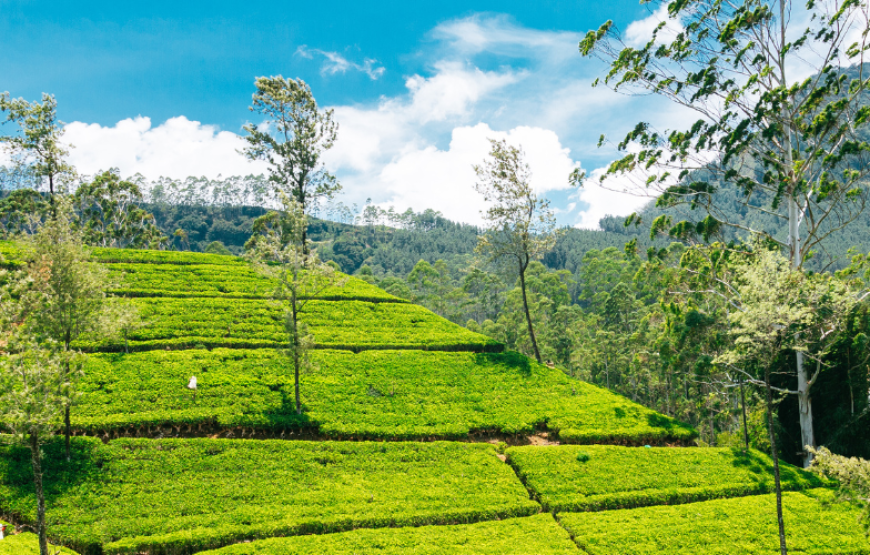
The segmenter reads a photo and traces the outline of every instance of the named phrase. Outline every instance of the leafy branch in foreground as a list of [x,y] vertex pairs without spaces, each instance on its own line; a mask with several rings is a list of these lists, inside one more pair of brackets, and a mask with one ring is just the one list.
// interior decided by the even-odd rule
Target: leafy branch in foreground
[[[656,93],[698,118],[686,130],[657,130],[647,122],[639,122],[618,145],[624,155],[611,163],[601,180],[617,177],[634,181],[633,193],[655,197],[658,208],[685,206],[707,213],[699,222],[673,222],[668,214],[654,220],[651,230],[684,239],[698,236],[707,242],[725,227],[778,244],[796,269],[824,248],[824,240],[854,221],[864,210],[868,197],[867,178],[870,173],[870,143],[866,139],[870,112],[865,57],[870,45],[870,23],[865,6],[857,0],[809,0],[804,7],[790,0],[685,0],[673,2],[658,0],[649,3],[666,7],[667,18],[657,25],[646,43],[638,47],[627,44],[611,20],[587,34],[578,46],[584,56],[596,55],[611,64],[603,83],[623,93]],[[808,372],[801,351],[796,353],[802,445],[815,445]],[[784,238],[739,217],[717,192],[725,188],[737,189],[740,213],[750,212],[788,224]]]
[[257,270],[275,282],[272,298],[284,309],[284,328],[287,335],[287,354],[293,361],[295,387],[295,406],[297,415],[302,413],[300,390],[300,374],[313,366],[309,355],[314,346],[314,338],[305,323],[300,320],[300,314],[311,300],[330,288],[341,287],[347,280],[336,273],[333,267],[320,261],[316,251],[309,252],[305,245],[305,233],[307,221],[302,205],[293,198],[282,194],[281,199],[284,205],[281,226],[265,229],[256,239],[248,255],[249,259],[256,264]]

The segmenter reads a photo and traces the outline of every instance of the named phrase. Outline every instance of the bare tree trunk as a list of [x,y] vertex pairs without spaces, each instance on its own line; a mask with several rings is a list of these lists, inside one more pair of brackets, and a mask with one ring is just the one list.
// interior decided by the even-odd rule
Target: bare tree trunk
[[40,555],[49,555],[45,521],[45,504],[43,484],[42,479],[43,475],[41,465],[41,459],[38,435],[37,433],[31,433],[29,439],[29,444],[31,451],[35,491],[37,499],[37,522],[36,524],[39,543]]
[[71,462],[70,443],[71,430],[70,419],[70,406],[68,403],[65,407],[64,425],[65,427],[65,442],[66,458],[67,462]]
[[771,454],[773,459],[776,497],[777,514],[781,555],[787,555],[787,551],[782,503],[782,494],[778,453],[776,438],[774,430],[773,409],[772,407],[773,403],[770,379],[770,369],[766,369],[766,377],[767,409],[769,437],[771,444]]
[[291,296],[292,337],[293,345],[294,374],[295,376],[295,406],[297,415],[301,415],[300,376],[300,341],[298,327],[298,315],[295,291]]
[[811,399],[806,367],[805,368],[803,353],[797,351],[797,368],[798,388],[799,416],[801,432],[801,443],[803,463],[805,468],[810,466],[812,462],[812,455],[807,449],[807,447],[815,447],[813,417]]
[[532,344],[535,357],[538,363],[542,363],[542,359],[538,347],[528,306],[527,294],[526,292],[525,273],[526,267],[520,264],[520,278],[523,301],[523,305],[527,321],[529,334]]
[[743,432],[744,438],[745,448],[748,453],[749,449],[749,441],[747,421],[746,406],[744,385],[742,375],[739,378],[739,386],[741,398],[741,404],[743,427]]
[[[65,446],[67,463],[71,461],[70,446],[71,426],[70,421],[71,401],[68,400],[65,406],[64,419]],[[69,333],[67,333],[65,339],[64,345],[66,358],[65,367],[67,379],[71,379],[71,370],[68,356],[70,351],[71,338]]]

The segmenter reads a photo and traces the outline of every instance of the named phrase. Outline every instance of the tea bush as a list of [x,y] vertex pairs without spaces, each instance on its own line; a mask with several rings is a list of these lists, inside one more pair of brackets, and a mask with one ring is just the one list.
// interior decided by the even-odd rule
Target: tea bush
[[[558,518],[588,555],[771,555],[780,553],[774,494],[724,499],[682,505],[653,507],[592,513],[561,513]],[[785,493],[783,497],[788,552],[812,555],[870,555],[870,543],[857,525],[859,510],[848,504],[826,504],[833,498],[830,490],[811,490],[800,493]]]
[[469,555],[578,555],[578,550],[566,531],[562,528],[548,515],[537,515],[532,517],[508,519],[502,521],[450,526],[427,526],[414,528],[366,529],[323,535],[315,535],[270,539],[230,546],[214,551],[205,552],[201,555],[285,555],[289,553],[296,555],[354,555],[362,553],[377,553],[381,555],[437,555],[458,553]]
[[[497,459],[494,447],[486,444],[377,442],[311,442],[192,439],[119,439],[105,445],[97,438],[74,438],[73,462],[66,463],[61,440],[45,446],[45,480],[49,537],[73,548],[83,554],[187,553],[256,538],[340,531],[356,528],[466,523],[532,515],[540,510],[509,467]],[[0,439],[0,511],[21,515],[31,523],[36,516],[28,449]]]
[[[560,371],[533,362],[517,353],[489,354],[406,351],[366,351],[358,354],[326,350],[312,354],[318,370],[302,375],[304,418],[296,416],[293,405],[293,377],[288,359],[278,350],[217,349],[90,355],[80,390],[84,393],[73,412],[73,425],[92,432],[129,426],[215,423],[223,427],[244,426],[263,428],[314,426],[329,437],[363,437],[388,439],[463,438],[478,430],[508,434],[530,433],[542,423],[562,435],[598,434],[601,438],[618,437],[641,443],[660,436],[676,441],[691,439],[695,432],[597,386],[571,380]],[[198,376],[199,388],[196,399],[184,386],[192,374]]]
[[[142,319],[149,324],[130,333],[128,338],[131,350],[146,350],[172,348],[188,348],[199,344],[209,347],[259,348],[283,346],[287,341],[282,319],[284,313],[280,305],[264,300],[189,297],[185,298],[136,298],[132,301],[140,308]],[[419,306],[401,303],[373,303],[358,301],[340,302],[313,300],[308,302],[302,315],[318,346],[349,350],[410,348],[444,350],[498,351],[504,349],[502,344],[450,322]],[[118,339],[97,342],[79,341],[74,346],[91,351],[118,351],[123,349],[123,342]]]
[[[269,298],[274,290],[274,283],[257,272],[255,268],[242,264],[191,264],[182,266],[169,264],[114,263],[107,266],[121,286],[113,290],[114,294],[132,297],[181,297],[204,296],[232,298]],[[349,278],[345,285],[328,289],[317,297],[324,300],[363,300],[371,302],[406,302],[360,279]]]
[[[745,452],[722,448],[645,448],[610,446],[560,446],[548,448],[514,447],[506,451],[509,460],[525,483],[549,511],[578,511],[616,509],[630,507],[685,503],[713,498],[734,497],[774,491],[772,462],[768,456],[758,451]],[[782,488],[789,490],[812,488],[827,485],[816,475],[786,464],[781,464]]]

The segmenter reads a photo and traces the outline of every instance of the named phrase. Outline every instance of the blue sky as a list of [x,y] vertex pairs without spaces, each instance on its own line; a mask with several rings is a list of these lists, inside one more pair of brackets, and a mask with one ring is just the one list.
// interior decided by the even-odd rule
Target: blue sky
[[141,172],[148,177],[261,172],[263,168],[233,156],[241,127],[251,117],[248,109],[254,76],[279,74],[306,79],[321,105],[334,107],[340,127],[339,143],[327,160],[344,183],[346,203],[372,201],[401,208],[437,208],[452,218],[475,222],[479,206],[471,189],[470,165],[485,154],[486,137],[505,137],[526,149],[538,188],[553,200],[563,224],[590,227],[605,213],[629,213],[640,201],[608,191],[579,193],[567,187],[567,171],[578,165],[590,171],[603,167],[615,153],[594,148],[599,135],[619,136],[642,119],[669,125],[676,117],[669,107],[652,98],[628,98],[588,85],[606,69],[600,62],[580,57],[576,44],[583,33],[610,19],[640,38],[657,17],[635,0],[600,2],[587,1],[293,2],[47,2],[0,0],[1,90],[33,100],[44,91],[57,95],[61,119],[69,123],[67,137],[74,146],[72,160],[85,173],[115,165],[124,173]]

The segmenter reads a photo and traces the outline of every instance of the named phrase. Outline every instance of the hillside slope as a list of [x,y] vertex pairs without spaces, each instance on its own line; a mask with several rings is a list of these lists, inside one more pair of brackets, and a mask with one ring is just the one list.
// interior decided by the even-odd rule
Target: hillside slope
[[[389,439],[466,438],[479,433],[518,436],[545,429],[567,442],[661,443],[690,441],[695,430],[605,390],[567,377],[561,371],[538,364],[516,353],[501,353],[503,346],[357,279],[309,303],[303,315],[319,350],[314,357],[319,370],[302,378],[303,415],[298,417],[289,402],[293,385],[287,359],[278,349],[283,345],[282,310],[266,297],[271,285],[238,258],[196,253],[95,249],[93,258],[107,265],[121,281],[114,295],[128,298],[140,308],[145,325],[127,334],[128,354],[123,339],[79,342],[76,346],[92,353],[80,388],[84,395],[72,413],[74,429],[90,434],[187,435],[250,433],[323,435],[332,438],[376,438]],[[199,392],[196,398],[184,387],[193,374],[198,378]],[[20,256],[11,244],[2,247],[9,262]]]
[[[129,335],[129,354],[120,340],[81,343],[90,353],[73,418],[74,436],[72,460],[67,462],[61,437],[44,445],[48,536],[82,555],[187,555],[216,549],[215,555],[307,553],[420,553],[605,555],[674,552],[767,555],[777,546],[771,499],[770,459],[763,453],[649,445],[688,445],[696,431],[610,392],[570,378],[418,307],[398,300],[357,279],[313,302],[305,317],[315,334],[317,370],[302,378],[303,415],[296,415],[291,403],[293,382],[281,345],[280,310],[266,297],[270,286],[239,259],[215,255],[97,249],[92,256],[121,280],[114,294],[140,305],[147,325]],[[792,533],[800,551],[822,555],[870,554],[870,546],[857,526],[858,509],[829,503],[828,483],[798,468],[782,466]],[[28,448],[0,435],[0,517],[25,527],[36,519]],[[34,537],[23,535],[0,546],[32,549]],[[13,245],[0,244],[7,265],[15,267],[19,254]],[[193,374],[200,382],[196,397],[184,386]],[[730,530],[746,531],[738,543]],[[538,443],[601,444],[542,446]],[[522,445],[508,448],[498,440]]]

